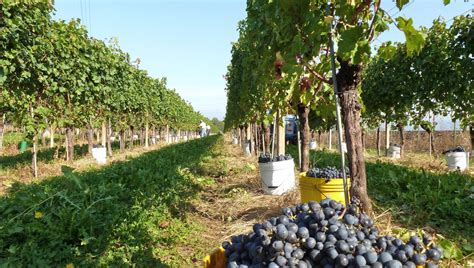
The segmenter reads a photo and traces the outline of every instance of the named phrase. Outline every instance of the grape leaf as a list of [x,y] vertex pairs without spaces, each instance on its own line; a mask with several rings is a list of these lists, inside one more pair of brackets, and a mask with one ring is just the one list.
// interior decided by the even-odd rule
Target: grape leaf
[[423,33],[420,31],[416,30],[413,26],[413,20],[411,19],[405,19],[401,17],[396,18],[397,23],[397,27],[403,31],[405,35],[408,55],[411,55],[418,52],[422,49],[424,41],[425,38]]
[[410,0],[396,0],[396,4],[397,8],[399,8],[400,11]]

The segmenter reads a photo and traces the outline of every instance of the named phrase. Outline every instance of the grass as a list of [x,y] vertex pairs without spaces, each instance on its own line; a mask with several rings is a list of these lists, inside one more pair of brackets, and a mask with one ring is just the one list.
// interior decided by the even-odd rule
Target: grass
[[[369,194],[379,213],[389,211],[395,224],[411,229],[423,229],[440,234],[440,244],[445,247],[447,256],[459,260],[474,253],[474,218],[471,214],[474,210],[474,184],[473,177],[459,172],[434,172],[420,168],[412,168],[393,163],[376,160],[366,161],[366,166]],[[340,166],[340,158],[338,154],[326,151],[311,151],[311,161],[317,166]],[[296,148],[290,147],[290,153],[297,156]]]
[[[297,190],[285,196],[271,196],[263,194],[260,185],[256,158],[243,156],[240,146],[233,146],[221,136],[212,136],[206,138],[169,146],[118,162],[102,168],[79,172],[68,167],[62,167],[63,175],[30,184],[15,183],[6,195],[0,198],[0,267],[24,267],[64,266],[71,263],[78,267],[101,266],[176,267],[193,266],[205,255],[233,235],[249,232],[253,224],[278,214],[281,208],[298,202]],[[405,236],[409,230],[423,229],[438,233],[437,242],[443,246],[449,257],[459,260],[468,258],[472,254],[474,197],[474,187],[470,176],[457,173],[432,172],[388,162],[372,160],[367,161],[369,192],[377,211],[378,223],[400,236]],[[330,152],[318,151],[311,154],[312,161],[318,165],[339,165],[339,155]],[[295,147],[290,147],[289,152],[296,156]]]
[[15,183],[6,195],[0,198],[0,263],[6,267],[19,267],[32,266],[36,267],[73,265],[77,267],[102,266],[131,266],[146,267],[177,266],[191,263],[190,252],[192,245],[201,243],[200,234],[203,227],[188,218],[188,213],[191,208],[191,201],[195,199],[205,183],[198,175],[192,174],[189,170],[197,169],[202,160],[212,155],[215,146],[222,140],[222,136],[213,136],[165,147],[159,150],[145,153],[138,157],[115,163],[103,168],[80,173],[63,166],[63,176],[49,178],[38,183],[28,184]]

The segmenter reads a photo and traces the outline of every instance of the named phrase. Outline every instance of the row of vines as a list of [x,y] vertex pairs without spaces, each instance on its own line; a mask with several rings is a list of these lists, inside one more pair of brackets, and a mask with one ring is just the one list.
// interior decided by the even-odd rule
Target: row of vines
[[[440,115],[449,116],[454,120],[460,121],[462,128],[474,124],[474,103],[473,76],[474,64],[471,53],[474,49],[474,41],[473,37],[474,23],[470,15],[454,17],[452,24],[448,27],[446,22],[440,19],[435,20],[432,27],[426,30],[426,39],[420,53],[407,55],[405,44],[396,44],[389,57],[382,54],[376,55],[367,66],[362,83],[361,97],[365,107],[363,115],[365,124],[372,128],[376,128],[383,122],[391,123],[396,126],[400,134],[400,143],[402,151],[405,143],[404,128],[408,125],[424,129],[431,137],[435,126],[429,115]],[[471,126],[471,139],[474,143],[473,129]]]
[[[228,99],[225,125],[227,129],[257,129],[257,136],[269,141],[271,122],[283,125],[282,114],[296,114],[299,119],[301,139],[301,172],[309,168],[309,144],[312,127],[327,129],[334,124],[336,111],[334,87],[340,100],[345,141],[347,145],[351,181],[351,195],[358,198],[366,211],[371,211],[371,203],[367,194],[367,184],[362,141],[363,127],[385,120],[398,123],[398,119],[387,117],[394,112],[410,116],[407,111],[414,109],[414,113],[425,116],[428,110],[436,112],[452,112],[466,124],[472,123],[472,81],[464,70],[473,65],[468,52],[472,50],[472,20],[468,17],[457,18],[450,29],[446,28],[446,23],[436,22],[432,29],[415,29],[412,18],[392,17],[389,12],[381,7],[381,0],[356,1],[320,1],[316,0],[296,1],[278,0],[272,1],[256,0],[247,2],[247,17],[238,25],[239,39],[233,44],[231,61],[226,78]],[[385,43],[378,48],[377,56],[373,57],[374,42],[380,34],[388,30],[391,25],[404,33],[407,41],[403,44]],[[419,63],[422,70],[408,68],[410,72],[397,76],[403,70],[391,70],[393,79],[389,81],[387,70],[375,65],[389,65],[397,59],[401,61],[407,61],[414,65]],[[407,95],[402,98],[397,97],[399,93],[393,87],[403,88]],[[396,5],[401,10],[409,1],[397,0]],[[400,104],[395,101],[406,101],[406,105],[399,109]],[[413,77],[409,86],[405,75]],[[422,102],[423,109],[418,107],[416,100]],[[423,75],[422,81],[415,77]],[[450,65],[452,69],[445,69],[446,65]],[[445,42],[441,46],[436,42]],[[445,36],[439,35],[440,30]],[[405,120],[401,124],[409,123]]]
[[[174,90],[167,88],[165,78],[157,79],[150,77],[145,70],[139,69],[140,60],[132,61],[127,53],[121,50],[116,39],[112,39],[107,43],[89,36],[85,27],[81,25],[79,20],[64,21],[52,19],[51,15],[54,10],[53,2],[44,0],[24,1],[5,0],[1,5],[0,22],[0,115],[16,126],[23,127],[26,136],[33,140],[33,166],[36,166],[37,137],[47,129],[66,129],[67,149],[67,160],[73,161],[74,129],[79,128],[88,130],[89,152],[92,148],[92,129],[105,125],[119,135],[123,151],[126,137],[125,133],[133,133],[133,130],[145,130],[145,144],[148,145],[149,131],[159,128],[188,131],[195,130],[200,120],[206,119],[199,113]],[[108,143],[110,150],[110,137]],[[107,136],[111,134],[109,129]]]

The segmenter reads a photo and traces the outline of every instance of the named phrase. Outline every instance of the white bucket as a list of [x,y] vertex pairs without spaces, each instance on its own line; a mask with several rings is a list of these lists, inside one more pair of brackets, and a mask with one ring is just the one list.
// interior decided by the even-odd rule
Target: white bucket
[[387,156],[391,158],[401,158],[401,147],[392,145],[390,145],[388,150],[387,152]]
[[151,140],[151,144],[154,144],[152,145],[156,144],[156,138],[152,137]]
[[451,170],[458,170],[463,171],[467,169],[469,165],[469,152],[450,152],[445,154],[445,157],[447,161],[448,169]]
[[316,150],[317,148],[317,143],[313,140],[311,140],[309,144],[309,149],[312,150]]
[[92,155],[95,160],[96,158],[97,163],[100,164],[105,164],[106,162],[106,148],[104,147],[100,147],[98,148],[92,148]]
[[347,153],[347,144],[344,142],[342,142],[342,149],[343,153]]
[[295,181],[294,164],[293,159],[283,161],[264,163],[259,163],[259,167],[261,178],[262,187],[265,193],[273,195],[281,195],[287,192],[295,187]]
[[238,139],[237,138],[233,138],[232,140],[232,144],[237,145],[238,143]]
[[245,143],[244,143],[242,147],[243,147],[243,150],[245,155],[249,155],[251,154],[250,149],[250,144],[251,143],[247,142]]

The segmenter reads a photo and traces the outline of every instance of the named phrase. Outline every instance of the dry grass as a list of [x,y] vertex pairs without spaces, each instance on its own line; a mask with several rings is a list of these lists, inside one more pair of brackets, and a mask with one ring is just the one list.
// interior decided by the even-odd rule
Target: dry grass
[[202,194],[200,200],[195,203],[195,212],[193,216],[202,225],[207,227],[203,234],[204,246],[196,251],[211,252],[213,248],[217,248],[224,241],[230,239],[231,236],[239,234],[248,233],[252,230],[252,225],[279,214],[282,208],[299,202],[299,194],[296,190],[281,196],[273,196],[264,194],[261,188],[259,176],[257,158],[244,156],[239,146],[235,145],[231,145],[229,137],[227,137],[221,153],[229,172],[224,176],[214,178],[216,183],[208,187]]
[[[387,162],[403,166],[417,169],[420,168],[436,172],[447,172],[448,170],[447,164],[445,159],[443,155],[435,156],[431,156],[427,153],[409,152],[404,152],[402,158],[398,159],[391,158],[383,156],[378,157],[375,150],[367,150],[365,155],[367,159],[366,160],[374,162],[378,160],[383,162]],[[471,170],[471,175],[474,168],[474,162],[471,156],[471,160],[469,162],[469,170]]]

